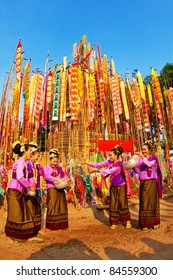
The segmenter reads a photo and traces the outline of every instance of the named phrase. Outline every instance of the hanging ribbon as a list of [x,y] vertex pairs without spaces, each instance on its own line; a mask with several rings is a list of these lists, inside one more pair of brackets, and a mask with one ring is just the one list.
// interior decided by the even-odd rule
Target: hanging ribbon
[[77,64],[72,64],[71,73],[71,84],[70,99],[71,115],[71,121],[73,122],[77,122],[78,120],[78,75],[77,75],[78,73],[77,68],[78,68]]
[[21,67],[22,55],[21,51],[22,53],[22,45],[20,40],[17,46],[16,53],[16,78],[19,82],[21,79]]
[[53,104],[52,122],[52,124],[56,124],[58,123],[59,113],[59,106],[60,90],[60,69],[58,68],[56,72],[55,81],[54,97]]

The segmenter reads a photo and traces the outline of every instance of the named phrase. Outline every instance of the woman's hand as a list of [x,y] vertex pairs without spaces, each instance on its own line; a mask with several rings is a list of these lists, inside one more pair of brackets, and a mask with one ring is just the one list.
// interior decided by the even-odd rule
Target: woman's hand
[[67,178],[66,181],[66,185],[69,186],[71,185],[71,181],[70,178]]
[[134,154],[142,158],[144,157],[142,153],[138,152],[135,152]]
[[31,184],[30,185],[30,189],[31,191],[35,191],[35,187]]
[[81,165],[85,165],[89,166],[90,164],[86,162],[81,162]]
[[97,172],[98,173],[99,172],[100,174],[100,171],[96,168],[92,169],[89,171],[89,175],[90,174]]

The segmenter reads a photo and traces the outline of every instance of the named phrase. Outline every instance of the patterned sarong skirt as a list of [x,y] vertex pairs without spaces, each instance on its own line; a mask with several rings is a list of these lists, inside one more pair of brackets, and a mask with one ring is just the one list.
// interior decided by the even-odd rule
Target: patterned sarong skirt
[[117,225],[119,221],[123,222],[131,220],[129,208],[128,203],[127,192],[127,188],[125,184],[121,186],[110,186],[110,199],[109,216],[109,220],[111,225]]
[[160,223],[160,206],[158,194],[157,182],[158,181],[150,179],[152,180],[145,180],[141,181],[140,186],[140,197],[139,216],[139,226],[142,228],[154,228],[155,225],[159,225]]
[[53,230],[64,229],[68,228],[68,211],[66,195],[64,189],[49,188],[47,191],[47,209],[46,224],[46,228]]
[[27,200],[27,196],[17,190],[13,189],[8,189],[7,192],[7,219],[5,227],[5,232],[6,236],[13,238],[22,239],[26,239],[34,237],[37,233],[36,227],[35,226],[35,222],[31,212],[28,206]]

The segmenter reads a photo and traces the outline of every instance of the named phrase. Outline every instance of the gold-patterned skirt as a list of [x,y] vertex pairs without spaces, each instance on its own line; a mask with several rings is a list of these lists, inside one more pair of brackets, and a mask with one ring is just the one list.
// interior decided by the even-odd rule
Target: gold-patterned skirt
[[41,202],[40,198],[38,194],[38,191],[36,191],[36,196],[28,196],[27,195],[26,200],[28,207],[28,209],[33,219],[35,228],[35,232],[38,233],[41,228],[41,220],[42,216],[41,211]]
[[7,192],[7,219],[5,227],[5,232],[6,236],[13,238],[22,239],[27,239],[32,237],[36,235],[37,231],[35,226],[35,222],[31,212],[28,206],[27,200],[27,196],[17,190],[13,189],[8,189]]
[[149,180],[142,180],[140,184],[140,196],[139,215],[139,226],[142,228],[155,228],[153,227],[160,224],[160,204],[158,195],[157,180],[153,180],[151,179]]
[[110,186],[110,199],[109,216],[109,220],[111,225],[117,225],[119,221],[123,222],[128,221],[132,220],[131,219],[128,203],[127,192],[127,188],[125,184],[121,186]]
[[65,229],[68,228],[68,208],[67,204],[66,195],[64,191],[64,189],[58,189],[60,190],[53,188],[49,188],[47,191],[47,209],[46,224],[46,228],[53,230],[61,229]]

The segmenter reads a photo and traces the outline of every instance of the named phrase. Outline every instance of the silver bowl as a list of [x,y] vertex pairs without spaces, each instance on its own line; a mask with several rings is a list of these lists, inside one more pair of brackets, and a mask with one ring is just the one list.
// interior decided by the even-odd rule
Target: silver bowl
[[138,157],[135,156],[130,159],[124,162],[123,161],[123,165],[124,169],[129,170],[137,166],[139,162]]
[[67,184],[67,178],[58,178],[59,181],[56,181],[54,182],[55,188],[60,189],[66,188]]

